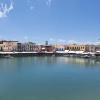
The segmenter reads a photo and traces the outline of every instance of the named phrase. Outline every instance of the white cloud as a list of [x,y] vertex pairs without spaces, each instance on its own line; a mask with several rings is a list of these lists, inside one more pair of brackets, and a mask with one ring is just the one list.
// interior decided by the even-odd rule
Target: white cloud
[[73,44],[77,44],[78,42],[74,40],[70,40],[66,43]]
[[2,18],[7,17],[7,16],[10,12],[11,11],[14,9],[13,5],[13,1],[12,3],[11,1],[10,6],[7,5],[9,4],[5,4],[1,3],[0,6],[0,18]]
[[65,43],[67,41],[63,39],[59,39],[58,42],[63,43]]
[[41,6],[41,4],[45,4],[46,6],[51,7],[53,0],[26,0],[27,5],[29,9],[29,10],[33,10],[35,8],[39,8],[37,7]]
[[46,0],[46,5],[50,7],[52,3],[52,0]]
[[89,42],[91,41],[87,41],[83,43],[86,44],[95,45],[96,43],[96,45],[100,44],[100,42],[98,41],[92,42],[94,41]]
[[58,43],[63,44],[64,43],[65,45],[66,41],[67,40],[62,39],[58,39],[50,38],[49,41],[53,43]]
[[85,41],[86,42],[82,41],[70,40],[66,42],[69,44],[99,44],[99,42],[95,42]]

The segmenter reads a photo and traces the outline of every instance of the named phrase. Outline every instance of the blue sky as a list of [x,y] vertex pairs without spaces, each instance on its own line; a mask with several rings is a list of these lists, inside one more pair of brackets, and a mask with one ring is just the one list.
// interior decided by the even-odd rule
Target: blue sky
[[47,39],[50,43],[54,42],[59,43],[79,42],[83,43],[92,42],[99,42],[100,36],[100,0],[0,0],[0,39],[16,40],[23,41],[43,42]]

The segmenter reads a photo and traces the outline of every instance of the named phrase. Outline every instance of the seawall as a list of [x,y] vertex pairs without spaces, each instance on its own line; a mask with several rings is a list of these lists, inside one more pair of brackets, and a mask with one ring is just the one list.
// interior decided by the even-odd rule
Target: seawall
[[95,54],[87,53],[82,54],[68,53],[58,53],[48,52],[44,53],[30,52],[0,52],[0,57],[25,57],[32,56],[30,57],[35,56],[63,56],[67,57],[65,56],[70,57],[75,57],[88,58],[100,58],[100,54],[96,54],[95,52]]

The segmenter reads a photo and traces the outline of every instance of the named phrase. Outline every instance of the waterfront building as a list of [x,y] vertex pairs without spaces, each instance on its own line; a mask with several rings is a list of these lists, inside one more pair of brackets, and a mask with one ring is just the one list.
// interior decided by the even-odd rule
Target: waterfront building
[[47,42],[46,40],[44,45],[40,45],[40,50],[38,51],[44,53],[47,52],[54,52],[54,47],[51,45],[49,45],[48,40]]
[[86,47],[86,52],[96,52],[96,46],[94,45],[85,45]]
[[95,45],[88,45],[76,44],[69,44],[71,45],[66,45],[65,48],[66,50],[73,51],[77,51],[90,52],[95,52]]
[[17,41],[9,41],[4,40],[0,41],[0,51],[9,52],[17,52],[15,51],[22,52],[57,52],[55,51],[60,52],[65,52],[63,53],[71,52],[75,52],[73,51],[78,52],[93,52],[100,51],[100,45],[94,45],[86,44],[88,45],[84,44],[75,44],[63,45],[59,44],[51,45],[48,44],[48,41],[46,41],[44,45],[37,45],[36,43],[30,42],[24,43],[20,43]]
[[64,51],[65,49],[65,45],[57,44],[55,46],[54,44],[55,51]]
[[34,43],[30,42],[26,43],[18,43],[17,47],[19,52],[38,52],[40,48],[39,47],[39,46]]
[[3,51],[3,44],[0,40],[0,51]]
[[54,47],[51,45],[40,45],[40,49],[41,47],[40,52],[53,52],[54,51]]
[[86,51],[86,46],[84,45],[70,44],[72,45],[66,45],[65,48],[66,50],[73,51]]
[[27,43],[23,43],[21,49],[22,47],[22,51],[30,52],[35,50],[34,49],[35,43],[29,42]]
[[17,43],[17,50],[18,52],[22,52],[22,43]]
[[96,46],[95,50],[98,51],[100,51],[100,45],[96,45]]
[[9,52],[17,51],[17,42],[19,41],[9,41],[4,40],[0,41],[0,51]]
[[0,51],[3,51],[1,44],[0,46]]

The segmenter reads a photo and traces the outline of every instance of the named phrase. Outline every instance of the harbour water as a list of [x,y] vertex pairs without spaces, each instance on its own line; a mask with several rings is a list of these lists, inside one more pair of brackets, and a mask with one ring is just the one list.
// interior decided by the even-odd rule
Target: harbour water
[[59,57],[23,57],[19,58],[1,58],[0,61],[0,100],[100,100],[100,61],[99,61],[95,59],[94,60],[90,59],[77,58]]

